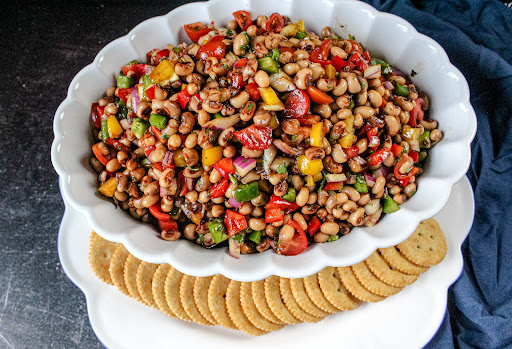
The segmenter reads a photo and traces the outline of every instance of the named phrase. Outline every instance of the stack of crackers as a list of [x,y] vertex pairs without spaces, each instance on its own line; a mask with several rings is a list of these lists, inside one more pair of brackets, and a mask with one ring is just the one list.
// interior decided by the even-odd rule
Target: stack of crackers
[[443,260],[447,252],[445,236],[438,223],[433,218],[422,222],[408,239],[394,247],[378,249],[364,261],[348,267],[328,267],[316,274],[303,278],[291,279],[273,276],[255,282],[241,282],[218,275],[207,277],[193,277],[180,272],[168,264],[154,264],[141,261],[129,253],[123,245],[105,240],[95,233],[91,233],[89,259],[92,270],[102,281],[115,286],[123,293],[146,305],[159,309],[170,317],[206,325],[221,325],[228,328],[240,330],[250,335],[263,335],[280,329],[289,324],[298,324],[304,322],[319,322],[330,314],[357,309],[362,302],[378,302],[401,291],[403,287],[414,283],[422,273]]

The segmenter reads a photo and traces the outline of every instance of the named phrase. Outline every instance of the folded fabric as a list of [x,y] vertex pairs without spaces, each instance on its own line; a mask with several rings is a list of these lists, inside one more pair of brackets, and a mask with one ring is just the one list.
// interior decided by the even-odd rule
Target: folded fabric
[[464,259],[464,267],[461,277],[449,290],[448,311],[441,327],[427,347],[434,348],[460,347],[501,348],[512,346],[512,133],[512,9],[495,0],[447,0],[441,1],[373,0],[366,1],[379,10],[395,14],[409,21],[418,31],[431,37],[444,48],[453,64],[461,70],[470,85],[471,101],[477,115],[478,129],[472,145],[472,160],[468,175],[475,193],[476,212],[474,224],[462,248]]

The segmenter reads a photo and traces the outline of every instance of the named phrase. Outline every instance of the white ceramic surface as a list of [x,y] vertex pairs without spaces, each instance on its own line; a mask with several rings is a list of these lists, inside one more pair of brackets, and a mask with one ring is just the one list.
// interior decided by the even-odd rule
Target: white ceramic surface
[[109,348],[174,348],[185,347],[229,348],[235,343],[247,349],[273,348],[277,342],[279,348],[294,348],[331,347],[334,342],[339,348],[419,348],[428,343],[439,327],[445,315],[448,288],[460,275],[463,263],[460,248],[472,224],[474,212],[473,194],[468,180],[464,177],[454,188],[446,207],[435,217],[446,234],[448,253],[443,262],[427,271],[413,285],[405,287],[402,292],[379,303],[365,304],[356,310],[333,315],[319,323],[287,326],[282,330],[260,337],[251,337],[240,332],[226,329],[219,326],[203,326],[169,318],[157,310],[144,306],[119,292],[116,288],[103,283],[94,276],[88,264],[88,247],[90,230],[84,217],[66,203],[66,211],[61,225],[58,244],[61,263],[68,277],[85,293],[91,324],[100,341]]
[[[63,178],[62,193],[72,206],[87,217],[89,224],[101,235],[110,240],[121,242],[137,257],[155,263],[168,262],[179,270],[190,275],[203,276],[219,273],[241,281],[261,279],[272,274],[288,277],[300,277],[312,274],[329,265],[342,266],[354,264],[364,259],[376,248],[394,245],[408,237],[421,220],[431,217],[442,209],[447,201],[452,187],[466,172],[470,162],[470,143],[476,131],[476,118],[469,101],[469,90],[463,75],[450,63],[446,54],[439,44],[416,31],[408,22],[394,15],[379,12],[369,5],[355,1],[337,1],[325,0],[313,2],[309,0],[215,0],[184,5],[163,16],[152,18],[140,24],[126,35],[112,42],[99,52],[93,63],[81,70],[71,82],[67,96],[56,112],[54,123],[55,139],[52,148],[52,161],[57,172]],[[415,196],[403,205],[399,212],[385,216],[377,226],[370,228],[356,228],[347,236],[333,243],[314,245],[299,256],[285,257],[270,252],[240,257],[239,261],[229,257],[224,249],[206,250],[186,241],[168,242],[157,238],[153,228],[135,221],[127,214],[115,209],[112,203],[97,194],[97,178],[88,163],[91,153],[89,112],[91,103],[97,100],[106,88],[114,83],[114,75],[122,64],[133,59],[144,59],[145,53],[151,49],[186,40],[182,24],[199,21],[224,24],[232,18],[231,13],[240,9],[250,10],[254,15],[276,12],[289,16],[293,20],[303,19],[307,27],[318,32],[328,24],[339,34],[345,37],[351,32],[376,57],[383,58],[408,73],[413,69],[419,74],[413,78],[414,83],[431,96],[431,116],[438,121],[445,137],[432,151]]]

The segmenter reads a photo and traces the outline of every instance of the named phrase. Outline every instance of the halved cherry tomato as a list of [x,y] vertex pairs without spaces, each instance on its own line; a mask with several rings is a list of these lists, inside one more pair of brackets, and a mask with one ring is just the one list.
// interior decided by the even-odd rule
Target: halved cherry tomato
[[263,150],[269,148],[272,142],[272,129],[269,127],[258,127],[254,124],[250,126],[239,131],[234,133],[234,135],[242,144],[250,149],[255,150]]
[[261,95],[257,84],[254,82],[250,82],[252,83],[247,84],[245,88],[245,90],[249,95],[251,100],[255,102],[259,101],[261,99]]
[[112,157],[111,154],[105,155],[104,156],[99,148],[99,143],[92,146],[92,149],[95,156],[105,167],[109,161],[110,161]]
[[126,104],[127,100],[127,96],[130,94],[131,94],[133,88],[128,88],[124,89],[120,88],[118,90],[118,97],[124,101]]
[[281,221],[284,219],[284,211],[279,208],[273,208],[269,209],[265,209],[265,223],[272,223],[276,222]]
[[92,103],[91,108],[90,117],[91,115],[91,120],[95,128],[99,129],[101,128],[101,115],[98,115],[98,107],[99,107],[98,103]]
[[223,176],[224,177],[225,177],[229,174],[235,173],[235,169],[234,167],[232,158],[224,158],[212,166]]
[[195,57],[202,60],[205,60],[210,57],[214,57],[219,60],[225,57],[226,44],[221,40],[225,39],[219,35],[207,41],[207,43],[200,47]]
[[314,236],[320,229],[322,223],[320,221],[316,216],[313,216],[308,225],[308,233],[310,236]]
[[422,109],[422,107],[425,103],[423,99],[424,98],[417,98],[413,109],[410,113],[409,124],[412,128],[413,127],[417,126],[417,121],[422,120],[423,120],[424,116],[424,112]]
[[332,39],[326,39],[328,40],[324,40],[321,46],[316,48],[312,50],[310,55],[310,59],[312,62],[321,64],[322,66],[326,66],[333,63],[332,62],[332,61],[327,59],[329,56],[332,45]]
[[391,152],[392,152],[394,156],[398,158],[402,153],[404,149],[404,147],[397,144],[393,143],[391,147]]
[[310,105],[310,98],[306,92],[300,89],[296,89],[291,92],[286,101],[285,104],[284,116],[291,118],[300,118],[304,117],[307,113],[309,109]]
[[370,166],[375,166],[381,163],[388,157],[392,154],[391,151],[390,151],[385,148],[380,148],[368,157],[368,161]]
[[369,65],[369,63],[362,57],[360,53],[356,52],[354,52],[351,57],[350,57],[348,62],[350,63],[354,63],[358,69],[359,71],[364,72],[364,71]]
[[362,55],[363,58],[368,62],[372,61],[371,60],[371,56],[369,51],[367,49]]
[[419,170],[418,168],[413,166],[409,172],[410,173],[404,174],[400,174],[399,170],[404,163],[408,158],[409,157],[407,154],[403,154],[401,158],[398,162],[394,167],[394,173],[395,177],[399,180],[402,180],[410,177],[416,174]]
[[301,253],[306,249],[308,245],[308,241],[305,232],[296,231],[292,239],[288,241],[280,241],[277,248],[277,253],[279,254],[288,256],[297,255]]
[[363,54],[363,50],[361,44],[354,40],[347,40],[352,44],[352,48],[350,52],[350,53],[357,52],[360,54]]
[[267,21],[266,24],[266,30],[270,33],[280,33],[284,26],[284,21],[283,17],[279,14],[277,13],[273,13]]
[[220,197],[225,194],[228,188],[229,184],[229,177],[224,177],[222,180],[214,184],[209,190],[209,198],[212,199]]
[[177,95],[177,101],[180,106],[184,109],[185,109],[188,104],[189,103],[192,96],[187,92],[187,89],[182,89]]
[[161,230],[172,231],[176,231],[178,230],[178,226],[176,221],[173,219],[168,220],[170,221],[165,221],[159,220],[159,225],[161,229]]
[[184,28],[187,34],[192,41],[197,43],[199,39],[203,36],[207,34],[212,30],[206,26],[201,22],[195,22],[197,23],[193,23],[185,25],[184,24]]
[[246,31],[248,27],[252,25],[252,21],[250,13],[246,11],[237,11],[233,13],[233,15],[239,26],[241,27],[242,31]]
[[312,126],[320,121],[320,119],[321,119],[319,115],[308,114],[301,118],[296,119],[299,121],[299,122],[301,126]]
[[317,103],[318,104],[330,104],[334,102],[333,98],[332,98],[326,93],[313,86],[308,86],[307,90],[306,88],[307,93],[313,102]]
[[359,148],[356,146],[354,145],[352,146],[346,150],[348,160],[349,159],[351,159],[357,156],[359,151]]
[[339,191],[343,186],[343,182],[330,182],[325,184],[322,190],[328,191],[332,190],[333,191]]
[[285,214],[287,214],[292,212],[299,208],[299,205],[293,202],[290,202],[281,198],[281,197],[274,195],[273,195],[270,200],[268,204],[265,207],[266,210],[275,209],[283,210]]
[[126,153],[129,153],[131,149],[131,147],[127,146],[118,140],[110,138],[107,138],[105,142],[109,145],[117,149]]
[[162,59],[169,56],[169,50],[165,49],[163,50],[157,49],[153,49],[146,54],[147,58],[147,60],[152,63],[150,64],[156,65],[161,62]]
[[228,237],[230,237],[248,228],[247,222],[245,216],[232,210],[227,210],[225,215],[224,224],[226,228]]
[[160,204],[159,203],[150,207],[149,210],[152,215],[160,221],[165,222],[171,221],[169,220],[171,219],[170,215],[162,211]]
[[336,71],[339,71],[342,70],[346,65],[348,63],[339,56],[335,56],[332,60],[331,64],[332,64]]

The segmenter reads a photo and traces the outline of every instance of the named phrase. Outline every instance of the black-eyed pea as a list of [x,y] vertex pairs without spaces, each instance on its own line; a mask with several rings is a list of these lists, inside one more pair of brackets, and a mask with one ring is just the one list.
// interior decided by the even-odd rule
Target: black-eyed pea
[[325,71],[321,65],[322,64],[316,63],[312,63],[314,64],[310,64],[309,68],[311,69],[313,73],[312,76],[312,81],[316,81],[325,75]]
[[250,215],[253,209],[253,205],[249,202],[243,202],[239,209],[239,213],[245,215]]
[[[352,111],[349,109],[346,109],[349,107],[350,103],[350,99],[347,95],[342,95],[336,99],[336,103],[340,109],[337,114],[338,117],[343,120],[344,119],[349,116],[352,115]],[[346,112],[346,111],[347,110],[351,113]],[[348,115],[345,114],[350,114]]]
[[363,125],[364,121],[364,119],[362,115],[358,113],[357,112],[354,116],[354,126],[357,128],[361,127]]
[[210,176],[210,181],[211,183],[215,183],[219,182],[222,178],[222,176],[215,168],[211,171]]
[[389,167],[393,166],[393,165],[395,161],[395,157],[392,153],[384,159],[383,164],[385,166]]
[[117,158],[113,158],[108,162],[106,166],[106,170],[109,172],[115,172],[121,168],[121,165]]
[[407,200],[407,196],[404,194],[397,194],[393,196],[393,200],[399,205],[400,205],[406,202]]
[[248,224],[250,229],[257,231],[260,231],[265,230],[266,226],[265,220],[262,218],[250,218]]
[[303,230],[307,230],[308,225],[303,216],[301,213],[295,212],[292,218]]
[[439,142],[442,138],[442,133],[439,129],[435,129],[430,132],[430,139],[434,142]]
[[417,187],[415,183],[410,183],[406,185],[403,190],[404,194],[409,198],[411,198],[416,192]]
[[295,229],[290,225],[288,224],[284,224],[279,233],[279,240],[282,241],[290,241],[293,237],[295,233]]
[[323,233],[329,235],[336,235],[339,231],[339,227],[337,223],[333,222],[326,222],[321,225],[320,230]]
[[198,201],[202,203],[207,203],[209,200],[209,196],[207,191],[201,191],[203,192],[199,193]]
[[223,155],[223,156],[227,158],[231,158],[235,156],[236,154],[236,150],[234,146],[233,145],[229,145],[225,147],[224,146]]
[[319,232],[314,235],[314,241],[317,243],[323,243],[327,242],[330,236],[330,235],[325,234],[321,232]]
[[336,196],[336,205],[340,205],[340,206],[347,202],[349,198],[347,194],[343,192],[341,193],[337,193]]
[[197,191],[193,190],[192,191],[188,191],[185,195],[185,199],[190,202],[197,202],[199,193],[198,195]]
[[301,69],[308,68],[310,64],[310,61],[306,59],[302,60],[299,60],[297,63],[300,68]]
[[301,68],[300,67],[297,63],[288,63],[282,68],[285,73],[290,76],[294,76]]
[[391,76],[388,80],[392,82],[395,81],[401,84],[402,85],[406,85],[406,81],[404,77],[395,75],[393,76]]
[[358,154],[362,154],[363,153],[367,150],[368,146],[368,139],[366,138],[362,138],[356,143],[356,147],[359,149]]
[[146,195],[143,197],[142,204],[145,208],[148,208],[156,204],[160,198],[159,194],[154,194],[156,195]]
[[[336,80],[334,79],[326,79],[322,78],[317,80],[317,88],[321,90],[321,91],[328,92],[333,90],[336,85]],[[342,92],[340,95],[343,94]]]
[[316,203],[317,199],[317,194],[314,192],[312,192],[311,194],[310,192],[307,203],[309,205],[314,205],[312,204]]
[[261,70],[258,70],[254,77],[255,82],[257,83],[259,87],[264,88],[268,87],[270,83],[270,80],[268,75],[265,71]]
[[312,80],[313,70],[309,68],[304,68],[300,70],[299,70],[293,80],[297,88],[304,90],[309,86]]
[[357,202],[358,205],[360,206],[364,206],[370,202],[371,198],[369,193],[366,193],[362,194],[360,199]]
[[383,190],[386,184],[386,179],[382,176],[380,176],[376,178],[374,186],[372,188],[372,193],[375,194]]
[[342,206],[343,210],[347,212],[355,212],[357,210],[358,206],[354,201],[349,200],[344,204]]
[[192,223],[191,223],[187,225],[184,230],[184,236],[189,240],[194,240],[197,238],[196,229],[196,225]]
[[351,223],[354,226],[360,226],[365,213],[365,209],[361,207],[354,212],[352,212],[347,220],[347,222]]
[[411,112],[414,107],[413,103],[400,96],[401,97],[397,97],[394,99],[394,103],[402,109],[402,110]]
[[296,197],[296,203],[301,207],[302,207],[307,204],[307,203],[309,199],[309,191],[306,187],[302,187]]
[[392,115],[386,115],[384,119],[386,124],[386,128],[388,132],[388,134],[392,137],[396,135],[400,130],[401,128],[401,124],[397,117]]
[[344,78],[340,78],[338,82],[332,91],[332,93],[336,96],[340,96],[345,94],[348,88],[348,84],[346,80]]
[[253,217],[259,217],[263,215],[263,209],[261,207],[257,206],[258,207],[254,207],[254,208],[251,214],[252,214]]
[[338,56],[343,59],[347,58],[348,54],[341,48],[336,46],[332,46],[331,49],[331,55],[334,57]]
[[348,91],[353,94],[355,94],[361,92],[361,86],[357,77],[354,73],[349,73],[346,78],[348,85]]
[[344,186],[342,189],[342,193],[345,193],[348,197],[351,200],[355,202],[359,200],[360,198],[360,193],[354,188],[350,186]]

